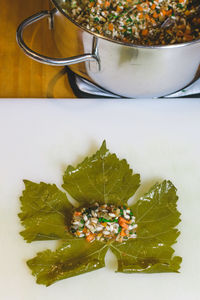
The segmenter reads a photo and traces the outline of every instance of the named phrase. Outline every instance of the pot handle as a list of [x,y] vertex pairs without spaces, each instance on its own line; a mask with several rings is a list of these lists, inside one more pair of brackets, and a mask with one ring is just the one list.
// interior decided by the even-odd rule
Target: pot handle
[[26,27],[46,17],[50,18],[51,29],[53,26],[53,16],[56,12],[58,10],[55,9],[48,11],[42,11],[31,16],[23,21],[18,27],[16,37],[18,44],[24,52],[27,55],[33,59],[41,63],[56,66],[65,66],[69,65],[83,62],[88,61],[96,61],[99,65],[99,62],[98,57],[96,53],[96,49],[93,50],[94,53],[88,53],[80,55],[67,58],[53,58],[42,55],[34,51],[27,46],[23,39],[23,32]]

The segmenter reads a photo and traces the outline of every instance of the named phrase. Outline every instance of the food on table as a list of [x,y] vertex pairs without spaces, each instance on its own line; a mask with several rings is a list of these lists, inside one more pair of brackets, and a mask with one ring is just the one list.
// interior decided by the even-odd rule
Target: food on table
[[56,251],[46,250],[40,252],[33,258],[28,260],[27,264],[31,270],[33,275],[37,277],[37,283],[48,286],[60,280],[105,267],[105,256],[109,248],[116,255],[118,262],[117,272],[129,273],[140,272],[152,273],[159,272],[178,272],[182,258],[174,255],[173,245],[176,241],[180,233],[176,227],[180,221],[180,214],[177,209],[177,200],[176,189],[170,181],[164,181],[156,184],[142,197],[129,206],[127,202],[135,193],[140,184],[140,175],[134,173],[125,159],[120,160],[116,155],[109,152],[104,141],[99,150],[92,157],[87,157],[75,167],[69,165],[64,174],[62,187],[79,203],[79,207],[74,208],[68,199],[66,193],[61,191],[55,184],[37,183],[25,180],[25,189],[20,197],[21,205],[21,211],[19,217],[24,228],[21,234],[27,242],[50,240],[60,240],[59,246]]

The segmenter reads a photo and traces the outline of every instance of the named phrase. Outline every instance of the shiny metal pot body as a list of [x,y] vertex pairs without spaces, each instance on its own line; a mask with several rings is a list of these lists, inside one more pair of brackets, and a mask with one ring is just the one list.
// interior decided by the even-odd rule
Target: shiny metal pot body
[[[83,29],[67,17],[61,8],[63,0],[52,0],[56,8],[51,16],[53,19],[55,43],[61,55],[65,57],[69,57],[64,65],[70,65],[70,68],[76,73],[96,84],[111,92],[121,96],[138,98],[145,97],[161,97],[175,92],[185,87],[198,77],[198,71],[200,63],[200,40],[184,44],[164,46],[149,47],[129,45],[100,37]],[[54,64],[53,61],[44,60],[40,62]],[[31,57],[37,60],[37,57]],[[70,57],[72,60],[70,64]]]

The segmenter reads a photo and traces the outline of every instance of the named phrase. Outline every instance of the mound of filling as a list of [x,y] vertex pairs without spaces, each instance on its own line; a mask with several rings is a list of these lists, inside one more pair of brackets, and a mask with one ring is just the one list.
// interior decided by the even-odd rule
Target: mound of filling
[[97,202],[94,206],[74,211],[72,219],[71,228],[71,232],[76,236],[82,238],[86,238],[87,242],[92,242],[96,240],[102,241],[102,242],[111,240],[113,241],[122,242],[131,238],[136,238],[136,231],[137,225],[135,222],[135,218],[130,208],[126,208],[125,206],[117,207],[113,205],[109,205],[105,204],[100,206]]
[[163,45],[187,42],[200,38],[200,0],[67,0],[66,9],[68,14],[77,22],[84,27],[93,32],[111,38],[119,40],[124,42],[142,45]]

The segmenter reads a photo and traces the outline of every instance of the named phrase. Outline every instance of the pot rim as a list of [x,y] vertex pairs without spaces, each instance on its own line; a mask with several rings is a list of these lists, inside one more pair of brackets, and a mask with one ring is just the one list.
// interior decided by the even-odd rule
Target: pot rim
[[192,42],[179,43],[167,45],[158,45],[152,46],[154,45],[148,46],[140,45],[136,45],[132,43],[127,43],[104,36],[97,33],[92,32],[92,31],[87,29],[82,26],[77,22],[72,19],[60,6],[57,2],[57,0],[51,0],[58,11],[62,14],[74,24],[78,27],[92,35],[98,38],[100,38],[108,41],[114,43],[129,47],[147,49],[159,49],[178,48],[188,46],[200,43],[200,39],[191,41]]

